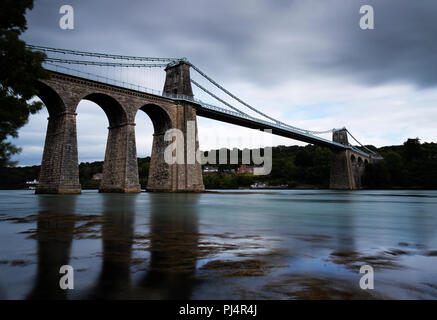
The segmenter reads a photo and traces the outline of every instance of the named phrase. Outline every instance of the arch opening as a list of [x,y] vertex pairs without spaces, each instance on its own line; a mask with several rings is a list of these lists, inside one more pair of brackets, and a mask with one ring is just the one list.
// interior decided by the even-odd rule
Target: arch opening
[[[20,165],[40,165],[43,154],[47,128],[47,118],[56,116],[65,111],[65,106],[59,94],[47,84],[41,81],[37,81],[36,84],[37,94],[29,101],[41,101],[44,107],[36,113],[29,116],[28,121],[25,125],[18,130],[18,137],[16,138],[9,137],[8,139],[15,145],[23,149],[19,154],[13,155],[10,160]],[[38,180],[39,173],[36,169],[34,175],[31,180]]]
[[[163,145],[163,136],[168,129],[172,128],[172,123],[170,117],[162,107],[152,104],[146,104],[140,108],[141,112],[137,112],[135,119],[136,124],[135,129],[136,141],[138,157],[138,165],[139,181],[142,189],[146,189],[149,181],[149,171],[152,162],[156,163],[157,154],[152,161],[152,151],[154,147]],[[144,117],[144,112],[148,116]]]
[[151,104],[147,104],[138,109],[140,110],[147,114],[151,121],[152,121],[154,132],[155,135],[160,134],[164,134],[168,129],[172,128],[172,123],[170,118],[167,112],[161,107],[157,105]]
[[77,124],[78,148],[79,163],[84,162],[88,162],[103,161],[105,153],[106,143],[108,131],[107,127],[109,122],[107,117],[101,107],[101,106],[89,100],[81,100],[76,108],[77,116],[76,120]]
[[351,159],[350,157],[352,164],[354,164],[356,163],[356,159],[355,155],[351,155]]
[[82,98],[82,100],[88,100],[99,106],[105,113],[107,117],[110,127],[122,124],[127,122],[127,115],[125,110],[117,100],[110,96],[105,94],[99,93],[91,93]]
[[[99,192],[139,192],[138,179],[136,171],[137,166],[136,149],[129,147],[134,139],[133,128],[132,123],[128,123],[128,118],[126,110],[123,107],[116,99],[108,95],[100,93],[91,93],[83,97],[77,108],[81,108],[80,105],[86,106],[86,111],[81,110],[78,114],[79,150],[80,159],[86,158],[94,163],[88,164],[80,163],[81,171],[80,175],[84,188],[99,189]],[[87,145],[82,145],[82,134],[87,137],[83,142]],[[106,117],[98,114],[102,109]],[[128,170],[131,165],[135,170]]]

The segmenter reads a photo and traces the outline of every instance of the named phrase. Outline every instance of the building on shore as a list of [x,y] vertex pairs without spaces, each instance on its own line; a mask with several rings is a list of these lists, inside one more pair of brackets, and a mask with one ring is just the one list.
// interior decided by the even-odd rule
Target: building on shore
[[29,190],[35,190],[37,185],[39,184],[39,181],[36,179],[35,179],[31,181],[26,181],[26,185],[27,185]]
[[241,165],[237,170],[237,174],[253,174],[254,172],[254,168],[253,166]]
[[217,167],[206,166],[203,168],[203,172],[206,173],[215,173],[219,171]]

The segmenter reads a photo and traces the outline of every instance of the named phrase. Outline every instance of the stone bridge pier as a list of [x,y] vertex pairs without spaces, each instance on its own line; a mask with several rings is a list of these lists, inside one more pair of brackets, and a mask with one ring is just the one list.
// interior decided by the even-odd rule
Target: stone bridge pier
[[[367,164],[373,161],[373,159],[351,150],[332,150],[332,155],[330,179],[330,189],[339,189],[346,190],[361,189],[362,187],[361,179],[365,171],[365,168]],[[348,145],[348,138],[346,129],[342,129],[333,132],[333,141],[346,145]]]
[[[76,126],[77,106],[81,100],[89,100],[100,106],[105,113],[109,125],[102,179],[99,192],[137,193],[141,191],[138,173],[135,128],[135,119],[138,112],[142,112],[151,119],[154,129],[152,151],[147,190],[158,192],[199,192],[204,190],[201,168],[200,164],[167,164],[164,159],[164,152],[172,141],[165,141],[165,131],[173,128],[181,130],[186,138],[188,121],[193,121],[195,125],[196,149],[198,148],[196,110],[188,103],[110,85],[86,79],[55,72],[51,72],[51,78],[38,83],[39,96],[49,111],[48,124],[39,180],[36,193],[72,194],[81,192],[79,178],[77,137]],[[182,63],[166,68],[167,75],[164,93],[192,95],[188,63]],[[186,151],[188,140],[184,139]]]
[[[201,164],[196,161],[191,165],[187,159],[187,154],[190,150],[190,137],[188,127],[189,122],[194,123],[195,136],[193,137],[196,151],[199,147],[196,110],[188,103],[183,101],[175,101],[172,111],[174,112],[171,120],[164,116],[154,116],[153,113],[160,112],[159,110],[153,110],[147,112],[152,120],[154,127],[154,135],[147,191],[193,192],[200,192],[205,190],[203,183]],[[190,78],[190,64],[183,61],[176,65],[169,66],[165,69],[166,73],[166,78],[163,90],[164,94],[193,96]],[[164,159],[164,152],[171,141],[165,141],[165,131],[171,128],[175,128],[181,130],[184,136],[184,164],[167,164]]]

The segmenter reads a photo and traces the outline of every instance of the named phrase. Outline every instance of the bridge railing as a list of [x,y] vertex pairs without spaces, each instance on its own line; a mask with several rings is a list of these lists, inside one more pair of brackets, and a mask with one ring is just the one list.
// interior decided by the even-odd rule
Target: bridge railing
[[62,66],[48,62],[44,62],[44,67],[49,70],[52,71],[64,73],[69,75],[83,78],[94,81],[101,82],[107,84],[125,88],[128,89],[156,95],[161,95],[161,91],[149,88],[135,84],[118,80],[113,79],[99,75],[87,72],[80,71],[75,69]]
[[254,117],[251,116],[244,113],[240,113],[223,108],[213,105],[204,102],[191,96],[184,95],[180,94],[169,94],[163,93],[162,96],[170,99],[188,101],[199,105],[204,108],[219,112],[228,114],[238,118],[251,120],[258,123],[263,124],[271,128],[276,128],[301,135],[304,135],[320,141],[346,149],[349,149],[355,152],[374,159],[382,159],[381,155],[375,154],[371,154],[364,151],[352,145],[344,145],[340,143],[330,140],[324,138],[313,134],[309,131],[301,130],[277,123],[271,122]]
[[[312,134],[308,131],[295,129],[276,123],[271,122],[254,117],[246,114],[242,114],[210,104],[204,102],[191,96],[184,95],[180,94],[169,94],[163,93],[162,96],[170,99],[188,101],[199,105],[204,108],[219,112],[228,114],[238,118],[250,120],[264,125],[271,128],[276,128],[297,134],[306,136],[310,138],[318,140],[333,145],[343,148],[350,148],[344,145]],[[363,153],[360,149],[358,152]]]
[[164,97],[174,100],[181,100],[197,104],[204,108],[233,116],[242,119],[246,119],[266,126],[270,128],[275,128],[294,133],[299,135],[303,135],[329,144],[338,146],[338,147],[350,149],[358,153],[372,157],[372,156],[357,148],[352,146],[348,146],[317,136],[306,130],[268,121],[254,117],[244,113],[240,113],[223,108],[210,104],[204,102],[191,96],[179,94],[168,94],[163,92],[138,85],[113,79],[99,75],[70,68],[63,66],[61,66],[47,62],[43,63],[47,69],[52,71],[59,72],[73,76],[84,78],[88,80],[95,81],[128,89]]

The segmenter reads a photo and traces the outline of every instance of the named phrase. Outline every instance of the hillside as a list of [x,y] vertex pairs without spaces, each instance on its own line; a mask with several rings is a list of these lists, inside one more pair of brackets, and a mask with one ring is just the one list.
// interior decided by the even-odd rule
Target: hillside
[[[329,188],[329,183],[331,151],[325,148],[309,145],[304,147],[296,146],[282,146],[274,147],[272,151],[273,160],[271,174],[264,176],[255,176],[248,174],[239,174],[235,173],[241,163],[241,150],[239,154],[239,165],[207,165],[217,168],[218,172],[203,173],[204,183],[207,189],[233,189],[241,187],[247,187],[256,182],[272,185],[282,185],[287,184],[289,188]],[[384,161],[368,165],[363,181],[366,188],[385,189],[395,188],[412,189],[437,189],[437,143],[422,143],[417,139],[408,139],[403,145],[378,148],[370,147],[376,150],[384,157]],[[0,189],[20,189],[27,188],[26,181],[30,181],[38,178],[40,166],[30,166],[28,167],[18,167],[0,168]],[[102,172],[103,161],[79,164],[80,180],[83,189],[97,189],[101,181],[93,179],[94,175]],[[140,184],[144,190],[146,187],[150,161],[150,157],[138,158]]]

